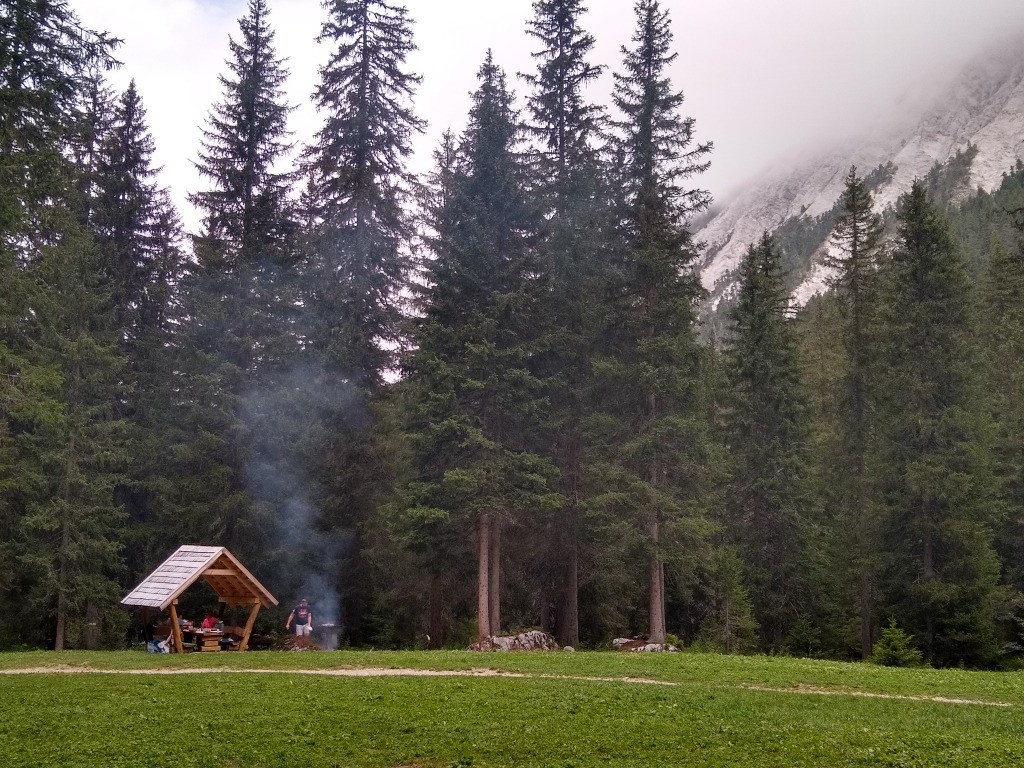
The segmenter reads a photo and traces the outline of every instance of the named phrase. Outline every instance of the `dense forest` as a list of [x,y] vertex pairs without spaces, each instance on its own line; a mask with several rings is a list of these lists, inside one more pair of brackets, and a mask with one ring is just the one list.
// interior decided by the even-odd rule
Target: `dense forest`
[[[851,169],[842,199],[825,219],[751,243],[740,269],[739,292],[708,334],[691,221],[711,204],[699,181],[712,156],[667,71],[675,56],[668,3],[635,0],[635,32],[615,69],[611,105],[588,101],[588,85],[600,76],[582,0],[536,0],[526,25],[537,68],[514,82],[485,50],[464,130],[446,133],[422,179],[407,171],[411,141],[425,126],[412,105],[420,77],[405,64],[416,43],[405,9],[384,0],[325,0],[320,44],[332,51],[313,97],[322,125],[308,146],[292,146],[284,59],[276,49],[268,0],[250,0],[236,32],[195,160],[205,184],[190,200],[202,216],[198,232],[185,233],[155,166],[143,92],[109,88],[118,41],[82,26],[64,0],[5,0],[0,6],[0,647],[99,648],[131,643],[138,620],[119,605],[119,598],[182,543],[227,546],[284,603],[308,595],[319,620],[337,621],[349,646],[455,647],[533,626],[574,647],[600,647],[619,635],[725,651],[868,658],[880,637],[900,631],[930,664],[1008,668],[1024,647],[1024,166],[1010,167],[996,192],[966,190],[971,148],[917,183],[890,211],[874,211],[871,169]],[[828,238],[832,289],[797,310],[788,298],[795,252],[815,229]],[[265,629],[282,628],[284,616],[270,612]]]

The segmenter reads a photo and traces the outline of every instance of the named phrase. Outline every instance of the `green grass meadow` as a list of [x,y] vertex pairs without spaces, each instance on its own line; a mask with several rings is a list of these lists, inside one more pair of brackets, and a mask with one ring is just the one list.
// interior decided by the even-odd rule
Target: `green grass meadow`
[[[34,672],[0,675],[0,766],[148,766],[225,768],[346,766],[439,768],[449,766],[742,766],[746,768],[808,766],[1024,766],[1024,674],[897,669],[799,659],[683,654],[480,654],[457,652],[337,652],[159,655],[132,652],[0,653],[0,671],[77,667],[107,671],[72,673]],[[342,677],[314,672],[358,667],[448,670],[490,669],[528,676],[419,677],[405,676]],[[203,674],[159,675],[169,669],[209,669]]]

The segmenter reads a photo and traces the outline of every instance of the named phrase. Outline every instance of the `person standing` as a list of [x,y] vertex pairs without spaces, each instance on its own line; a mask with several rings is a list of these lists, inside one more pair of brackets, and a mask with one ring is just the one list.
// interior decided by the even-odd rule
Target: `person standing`
[[312,612],[308,604],[308,600],[303,598],[295,608],[290,613],[286,621],[286,630],[289,630],[294,622],[294,633],[296,637],[308,640],[311,634],[313,619]]

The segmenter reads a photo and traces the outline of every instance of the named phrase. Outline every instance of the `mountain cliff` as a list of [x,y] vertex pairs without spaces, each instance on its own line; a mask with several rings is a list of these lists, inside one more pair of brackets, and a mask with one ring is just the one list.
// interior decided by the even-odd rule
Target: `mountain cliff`
[[827,275],[820,262],[828,235],[828,219],[842,193],[844,179],[853,164],[862,176],[872,175],[876,206],[881,211],[909,189],[914,178],[923,178],[935,167],[962,158],[969,162],[969,176],[963,190],[992,189],[999,185],[1002,177],[1024,153],[1024,38],[1019,38],[976,59],[924,110],[896,121],[886,118],[888,128],[808,161],[765,174],[724,205],[697,230],[696,237],[707,245],[700,268],[703,284],[710,293],[712,310],[735,290],[735,270],[749,245],[765,231],[801,230],[805,241],[805,253],[789,257],[794,275],[794,300],[800,305],[826,285]]

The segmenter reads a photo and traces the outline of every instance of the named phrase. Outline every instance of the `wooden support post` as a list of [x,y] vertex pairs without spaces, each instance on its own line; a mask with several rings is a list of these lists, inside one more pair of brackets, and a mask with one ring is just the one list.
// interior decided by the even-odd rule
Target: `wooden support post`
[[183,654],[183,640],[177,612],[178,601],[175,598],[170,605],[170,613],[175,651]]
[[261,606],[260,598],[253,598],[253,606],[243,631],[243,636],[240,642],[239,651],[243,651],[247,650],[250,636],[256,617]]

